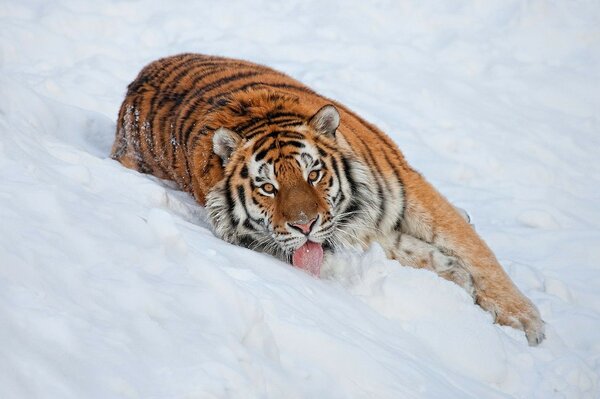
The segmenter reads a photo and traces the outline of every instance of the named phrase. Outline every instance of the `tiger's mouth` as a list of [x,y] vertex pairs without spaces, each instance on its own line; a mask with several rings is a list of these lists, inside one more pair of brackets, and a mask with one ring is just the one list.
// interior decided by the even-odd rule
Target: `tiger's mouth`
[[304,270],[316,277],[320,276],[321,267],[323,262],[323,248],[322,244],[307,240],[304,244],[295,250],[292,255],[292,264],[293,266]]

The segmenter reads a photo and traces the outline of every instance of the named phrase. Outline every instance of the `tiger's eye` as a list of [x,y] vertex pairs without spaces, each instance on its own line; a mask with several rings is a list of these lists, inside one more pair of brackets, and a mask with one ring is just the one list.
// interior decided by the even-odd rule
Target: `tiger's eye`
[[315,182],[318,179],[319,175],[319,171],[314,170],[310,172],[308,176],[308,181],[311,183]]
[[262,184],[261,188],[264,192],[268,194],[272,194],[275,192],[275,188],[273,184],[269,183],[267,183],[263,185]]

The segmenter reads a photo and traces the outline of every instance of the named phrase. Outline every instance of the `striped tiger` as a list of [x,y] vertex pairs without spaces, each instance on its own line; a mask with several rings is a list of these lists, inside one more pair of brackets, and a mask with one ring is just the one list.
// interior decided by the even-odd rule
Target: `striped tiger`
[[350,246],[366,248],[377,241],[389,257],[404,265],[431,270],[464,288],[482,308],[492,313],[497,323],[523,329],[531,346],[544,340],[544,324],[536,307],[515,286],[488,247],[464,217],[416,171],[410,167],[396,144],[379,129],[336,101],[323,97],[291,77],[267,67],[240,60],[196,54],[182,54],[157,60],[146,66],[129,86],[119,113],[112,157],[128,168],[174,181],[183,190],[192,194],[197,202],[205,207],[217,235],[228,242],[271,254],[319,276],[323,257],[340,248]]

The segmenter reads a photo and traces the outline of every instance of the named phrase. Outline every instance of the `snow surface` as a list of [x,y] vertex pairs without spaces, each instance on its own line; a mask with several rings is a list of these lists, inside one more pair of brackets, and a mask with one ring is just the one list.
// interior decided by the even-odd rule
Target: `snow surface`
[[[1,1],[0,6],[0,398],[414,398],[599,398],[600,384],[600,3],[596,1],[375,1],[205,2],[79,1]],[[422,171],[453,203],[468,209],[476,225],[520,288],[537,304],[547,324],[547,341],[531,349],[520,331],[496,325],[461,289],[427,271],[407,269],[387,260],[377,245],[365,253],[341,253],[325,267],[321,281],[267,256],[221,242],[211,233],[204,210],[170,184],[126,169],[108,157],[118,109],[127,85],[146,63],[158,57],[188,51],[245,58],[277,67],[347,105],[391,134],[414,167]]]

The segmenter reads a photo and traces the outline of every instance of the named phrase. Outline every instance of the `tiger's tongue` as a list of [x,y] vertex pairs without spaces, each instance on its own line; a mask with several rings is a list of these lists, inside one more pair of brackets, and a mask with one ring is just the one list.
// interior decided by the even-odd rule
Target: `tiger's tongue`
[[293,265],[310,273],[314,276],[319,276],[321,267],[323,260],[323,249],[321,244],[307,241],[304,245],[295,250],[292,256],[292,261]]

